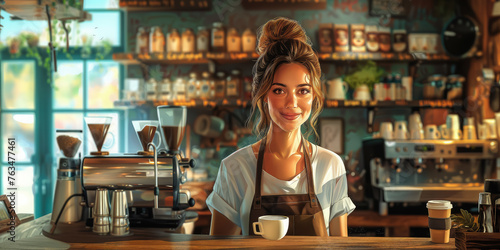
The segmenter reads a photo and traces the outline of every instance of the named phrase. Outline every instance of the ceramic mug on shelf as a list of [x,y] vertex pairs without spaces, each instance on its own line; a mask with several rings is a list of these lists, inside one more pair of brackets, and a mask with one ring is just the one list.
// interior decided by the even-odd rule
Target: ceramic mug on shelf
[[436,125],[432,124],[433,125],[426,125],[425,128],[425,139],[432,140],[439,139],[441,138],[441,134],[438,129]]
[[328,88],[327,95],[327,99],[334,100],[345,100],[346,95],[348,90],[348,86],[346,82],[342,81],[342,78],[335,78],[335,79],[327,81]]
[[387,140],[391,140],[395,138],[394,137],[393,124],[390,122],[382,122],[380,125],[380,131],[381,137]]
[[365,101],[369,101],[371,100],[371,96],[369,87],[368,86],[363,84],[363,85],[356,87],[356,88],[353,95],[354,99],[354,100]]
[[409,138],[409,134],[406,121],[396,121],[395,124],[395,128],[394,135],[395,139],[401,140],[405,140]]

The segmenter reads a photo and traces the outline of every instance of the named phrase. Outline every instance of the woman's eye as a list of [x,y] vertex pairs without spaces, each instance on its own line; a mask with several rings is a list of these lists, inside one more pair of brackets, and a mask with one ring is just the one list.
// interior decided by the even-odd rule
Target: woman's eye
[[277,88],[273,90],[273,93],[277,94],[281,94],[285,92],[281,89],[279,88]]
[[310,90],[308,89],[302,89],[298,92],[301,94],[306,95],[304,94],[309,94],[310,92]]

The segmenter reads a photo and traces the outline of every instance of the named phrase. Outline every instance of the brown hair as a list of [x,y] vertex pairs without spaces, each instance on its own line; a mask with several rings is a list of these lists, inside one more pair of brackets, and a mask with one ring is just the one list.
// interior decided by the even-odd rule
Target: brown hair
[[308,125],[306,122],[307,130],[306,135],[308,136],[313,132],[318,138],[318,134],[315,128],[316,123],[323,106],[324,95],[321,89],[321,81],[320,83],[321,69],[318,59],[310,44],[310,41],[302,27],[296,21],[281,17],[269,21],[258,30],[258,41],[257,52],[259,56],[253,68],[252,99],[252,107],[250,121],[254,128],[254,133],[261,137],[268,132],[271,122],[271,118],[267,106],[264,100],[271,87],[274,77],[274,73],[281,64],[296,63],[303,65],[309,72],[310,81],[312,86],[313,99],[311,115]]

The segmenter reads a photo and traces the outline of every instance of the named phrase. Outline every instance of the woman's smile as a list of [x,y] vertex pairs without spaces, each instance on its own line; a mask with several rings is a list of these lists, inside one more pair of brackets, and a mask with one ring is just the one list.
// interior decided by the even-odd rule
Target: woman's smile
[[301,114],[299,113],[281,113],[281,114],[285,119],[290,120],[295,120],[299,118]]

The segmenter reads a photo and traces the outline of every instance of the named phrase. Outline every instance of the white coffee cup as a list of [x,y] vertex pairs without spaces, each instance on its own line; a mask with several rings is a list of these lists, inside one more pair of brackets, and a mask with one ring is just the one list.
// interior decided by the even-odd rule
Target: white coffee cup
[[497,135],[500,135],[500,113],[495,113],[495,117],[497,129]]
[[327,94],[327,98],[333,100],[344,100],[348,90],[348,86],[346,82],[342,81],[342,79],[340,78],[335,78],[335,79],[327,81],[327,85],[329,85]]
[[419,113],[414,113],[409,116],[409,127],[410,131],[416,130],[423,129],[423,126],[420,115]]
[[453,130],[455,131],[460,130],[459,116],[456,114],[449,114],[447,117],[446,121],[446,125],[449,130]]
[[464,125],[463,128],[463,140],[475,140],[477,139],[477,135],[475,126],[473,125]]
[[441,124],[443,125],[438,126],[438,131],[440,132],[442,140],[443,139],[447,139],[449,138],[449,134],[448,129],[446,124]]
[[[265,239],[272,240],[279,240],[283,238],[286,234],[288,229],[289,223],[289,219],[287,216],[277,215],[266,215],[258,217],[258,222],[253,222],[253,228],[254,234],[263,236]],[[258,230],[256,229],[258,225]]]
[[390,122],[382,122],[380,125],[380,129],[381,137],[387,140],[391,140],[395,138],[394,137],[393,124]]
[[420,128],[421,129],[415,129],[411,130],[410,134],[410,138],[413,140],[420,140],[424,139],[424,130]]
[[478,126],[478,130],[479,138],[484,140],[485,139],[497,139],[496,128],[495,120],[493,119],[484,119],[483,122],[483,124],[479,124]]
[[394,137],[399,140],[405,140],[409,138],[409,133],[407,127],[407,122],[405,121],[397,121],[396,120],[395,125]]
[[437,126],[433,124],[431,125],[426,125],[425,128],[425,139],[432,140],[436,139],[440,139],[441,138],[441,134],[438,130]]

